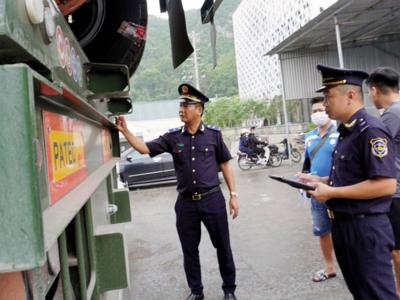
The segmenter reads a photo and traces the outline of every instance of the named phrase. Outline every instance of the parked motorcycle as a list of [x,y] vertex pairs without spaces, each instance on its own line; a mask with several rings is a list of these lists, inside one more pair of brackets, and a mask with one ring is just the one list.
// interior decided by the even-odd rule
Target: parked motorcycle
[[[291,157],[293,162],[298,163],[300,162],[302,158],[302,154],[301,153],[297,148],[292,146],[292,144],[290,144],[291,153]],[[286,137],[285,139],[280,142],[280,143],[284,145],[284,151],[280,153],[282,160],[284,160],[289,159],[288,152],[288,145]]]
[[265,167],[270,166],[275,167],[279,167],[282,162],[282,158],[280,154],[277,146],[273,144],[269,145],[265,143],[261,143],[256,147],[263,147],[265,153],[263,157],[259,154],[255,154],[251,157],[247,154],[240,151],[237,152],[237,159],[238,165],[241,170],[248,170],[255,166],[260,166]]

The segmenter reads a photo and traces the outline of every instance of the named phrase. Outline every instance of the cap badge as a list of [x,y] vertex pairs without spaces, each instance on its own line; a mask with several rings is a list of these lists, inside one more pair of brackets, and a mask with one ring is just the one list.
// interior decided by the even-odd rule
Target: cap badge
[[188,86],[184,85],[182,87],[182,92],[183,94],[187,94],[189,91],[189,90]]

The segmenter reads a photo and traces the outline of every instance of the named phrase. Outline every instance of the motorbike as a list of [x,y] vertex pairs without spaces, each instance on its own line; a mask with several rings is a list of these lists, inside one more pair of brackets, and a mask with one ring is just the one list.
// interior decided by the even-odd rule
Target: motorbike
[[[291,158],[293,162],[298,163],[300,162],[302,158],[302,154],[301,153],[297,148],[292,146],[292,144],[290,144],[291,154]],[[280,153],[282,160],[284,160],[289,159],[288,152],[288,145],[286,138],[279,143],[284,145],[284,150],[281,152]]]
[[275,167],[279,167],[282,162],[282,158],[280,154],[277,146],[272,144],[261,143],[256,145],[258,147],[262,147],[265,152],[264,157],[259,154],[255,154],[251,157],[247,154],[238,150],[237,155],[237,159],[238,165],[241,170],[248,170],[255,166],[260,166],[265,167],[270,166]]

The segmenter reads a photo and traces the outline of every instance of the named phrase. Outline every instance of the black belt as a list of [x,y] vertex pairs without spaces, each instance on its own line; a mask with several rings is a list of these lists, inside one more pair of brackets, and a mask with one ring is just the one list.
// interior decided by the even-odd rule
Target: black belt
[[184,198],[189,197],[193,200],[196,201],[200,200],[206,197],[207,196],[217,192],[220,191],[220,186],[217,186],[211,189],[206,192],[202,193],[190,194],[192,193],[181,193],[181,194]]
[[364,218],[371,216],[373,216],[385,214],[386,213],[373,213],[355,214],[350,214],[339,212],[335,212],[329,209],[327,209],[329,219],[334,220],[348,220]]

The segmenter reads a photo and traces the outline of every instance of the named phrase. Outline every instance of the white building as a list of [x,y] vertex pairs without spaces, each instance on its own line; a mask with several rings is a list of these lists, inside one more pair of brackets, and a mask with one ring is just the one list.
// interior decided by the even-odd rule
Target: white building
[[281,79],[279,61],[277,55],[271,56],[265,56],[266,53],[319,14],[319,13],[337,1],[335,0],[243,0],[233,15],[233,23],[239,92],[240,99],[271,99],[275,96],[281,94]]
[[126,116],[128,128],[138,135],[142,136],[145,141],[151,140],[160,136],[168,131],[168,129],[174,128],[183,125],[179,117],[179,107],[180,99],[175,99],[173,100],[143,102],[133,102],[133,114]]

